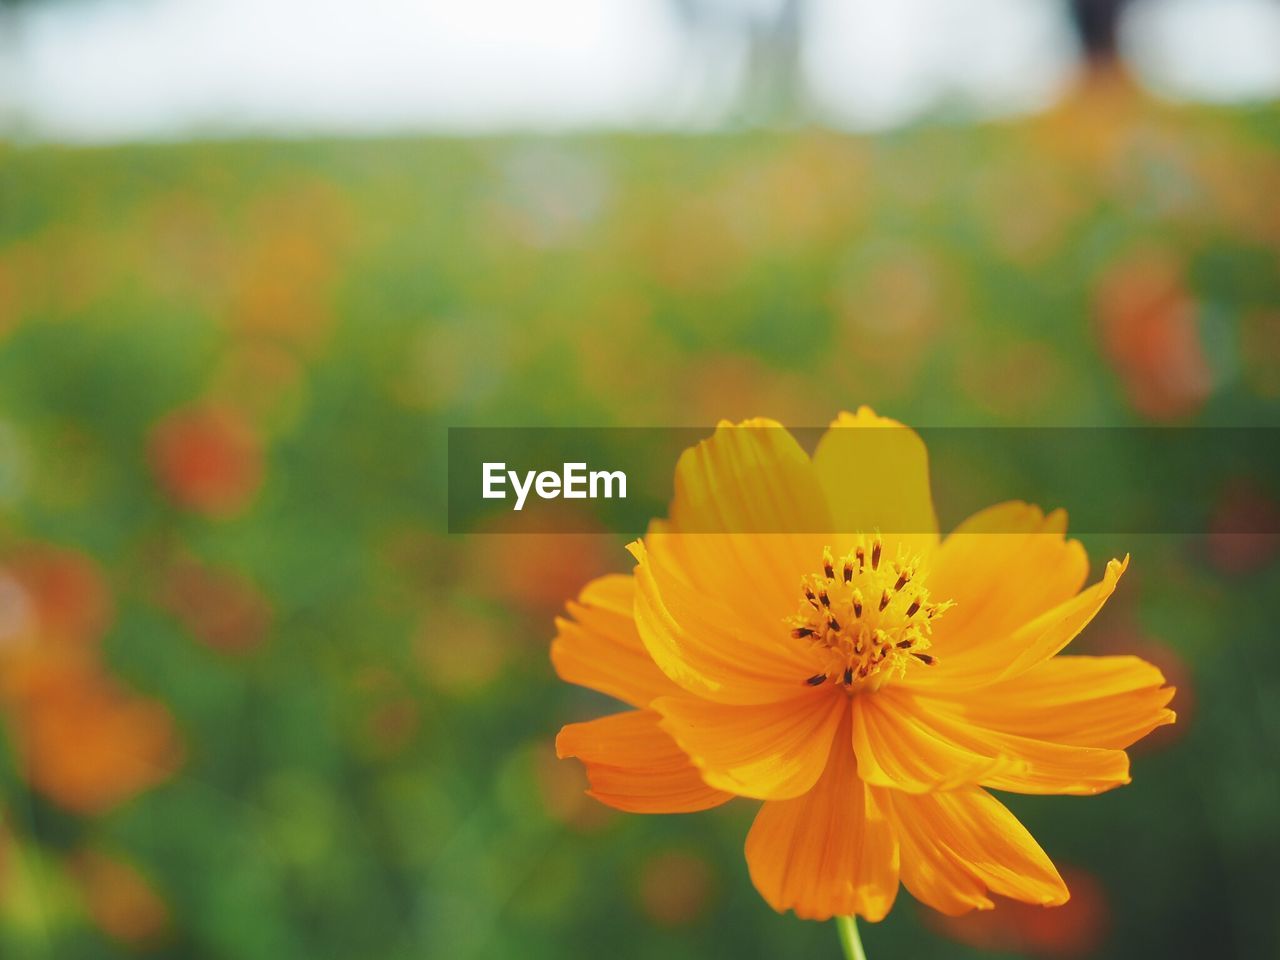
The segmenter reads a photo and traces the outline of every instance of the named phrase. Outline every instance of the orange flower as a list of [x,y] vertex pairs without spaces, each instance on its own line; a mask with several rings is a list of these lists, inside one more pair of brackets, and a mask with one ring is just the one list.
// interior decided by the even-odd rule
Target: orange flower
[[166,935],[170,921],[169,908],[144,875],[128,862],[96,849],[85,849],[69,859],[70,875],[82,896],[87,913],[96,926],[113,939],[127,945],[142,946],[154,945]]
[[40,544],[29,544],[0,557],[0,654],[27,654],[37,645],[64,652],[89,651],[107,630],[113,615],[113,601],[100,567],[91,557],[76,550]]
[[6,690],[4,706],[12,725],[14,742],[25,778],[37,790],[66,810],[85,815],[99,814],[168,779],[181,763],[182,751],[169,711],[160,703],[132,695],[83,661],[49,657],[23,665],[20,689]]
[[1083,590],[1089,564],[1081,544],[1064,538],[1065,516],[1020,503],[1003,503],[976,514],[943,541],[937,533],[924,445],[915,433],[866,409],[840,416],[810,458],[787,432],[769,420],[722,425],[678,462],[670,516],[633,545],[634,576],[606,576],[587,585],[559,626],[551,657],[561,678],[619,698],[635,709],[562,729],[557,752],[583,761],[595,798],[625,811],[696,812],[741,796],[764,801],[746,841],[746,858],[755,887],[774,909],[816,919],[855,914],[874,921],[888,914],[900,881],[921,901],[949,915],[993,906],[989,893],[1038,904],[1062,904],[1069,894],[1053,864],[1022,825],[986,788],[1033,794],[1094,794],[1130,781],[1126,747],[1173,717],[1161,672],[1135,657],[1057,657],[1106,602],[1128,562],[1110,560],[1101,581]]

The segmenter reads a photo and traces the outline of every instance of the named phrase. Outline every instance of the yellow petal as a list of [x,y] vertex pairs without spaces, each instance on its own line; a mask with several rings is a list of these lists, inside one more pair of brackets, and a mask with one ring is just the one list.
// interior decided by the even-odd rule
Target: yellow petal
[[657,666],[680,687],[701,697],[725,703],[763,703],[793,698],[806,679],[818,671],[810,649],[792,638],[783,622],[761,624],[750,622],[737,613],[729,601],[701,592],[658,563],[651,562],[643,543],[633,543],[630,548],[637,561],[635,618],[641,639]]
[[803,797],[765,802],[760,809],[746,841],[745,852],[752,881],[765,900],[779,913],[791,908],[800,918],[826,920],[835,915],[859,915],[874,922],[884,918],[893,904],[898,888],[899,855],[897,839],[873,793],[857,776],[846,736],[837,734],[822,778]]
[[583,587],[578,599],[581,604],[619,616],[629,618],[632,614],[634,602],[634,584],[631,577],[624,574],[608,574],[590,581]]
[[1175,714],[1166,707],[1176,691],[1164,685],[1164,677],[1156,667],[1134,656],[1057,656],[1011,680],[974,691],[960,691],[953,698],[955,706],[968,721],[982,727],[1036,739],[1075,746],[1124,749],[1159,726],[1175,721]]
[[848,533],[880,531],[887,544],[902,543],[910,554],[926,554],[938,543],[938,527],[931,494],[927,450],[919,435],[899,422],[878,416],[865,405],[854,414],[841,413],[818,443],[813,462],[830,507],[836,530]]
[[855,709],[854,740],[861,775],[871,783],[917,793],[971,783],[1020,793],[1092,795],[1129,782],[1128,757],[1123,751],[1050,742],[978,725],[965,716],[962,703],[913,695],[898,688],[859,698]]
[[608,805],[625,811],[645,813],[667,813],[699,811],[719,805],[731,799],[731,795],[708,786],[688,758],[658,725],[658,715],[650,710],[627,712],[563,727],[556,741],[557,754],[562,758],[577,757],[583,762],[591,787],[588,793]]
[[670,524],[658,521],[651,524],[643,543],[651,562],[689,585],[702,595],[723,600],[735,619],[754,628],[776,627],[781,637],[788,632],[778,627],[784,619],[795,613],[802,578],[817,569],[821,562],[823,548],[832,542],[830,535],[814,534],[716,533],[673,533]]
[[759,418],[736,425],[722,420],[712,437],[685,451],[677,463],[674,495],[670,512],[671,530],[683,533],[778,533],[821,532],[831,528],[830,518],[819,482],[809,457],[785,428],[775,421]]
[[1039,508],[1022,502],[1006,502],[986,509],[967,519],[943,541],[929,565],[928,584],[933,599],[952,601],[956,605],[934,624],[933,641],[938,656],[947,658],[993,638],[1006,636],[1043,613],[1077,595],[1088,576],[1088,559],[1080,543],[1065,539],[1066,514],[1058,510],[1046,517]]
[[951,691],[984,686],[1015,678],[1059,653],[1093,618],[1111,596],[1128,563],[1127,555],[1123,561],[1109,560],[1102,580],[1072,598],[1047,611],[1007,636],[992,636],[970,646],[953,656],[943,656],[940,647],[938,662],[928,670],[912,670],[903,678],[902,685],[922,691]]
[[653,706],[663,717],[661,725],[700,768],[705,781],[716,787],[739,795],[760,799],[783,799],[798,796],[809,790],[822,774],[837,726],[849,711],[848,699],[834,690],[807,690],[802,696],[783,702],[746,706],[731,706],[684,695],[655,699]]
[[676,692],[680,689],[658,668],[643,646],[635,626],[632,610],[635,591],[633,576],[609,575],[594,580],[584,588],[577,603],[570,602],[567,606],[571,618],[556,618],[557,635],[551,646],[551,658],[558,675],[566,681],[599,691],[634,706],[643,707],[656,697]]
[[756,418],[737,425],[722,422],[711,437],[684,452],[677,465],[669,521],[653,524],[645,545],[656,563],[677,572],[682,579],[704,593],[727,602],[746,620],[773,625],[794,611],[800,578],[818,564],[832,521],[811,460],[788,431],[775,421]]
[[987,891],[1033,904],[1060,905],[1068,900],[1068,890],[1052,863],[1023,825],[1000,803],[982,789],[972,788],[947,792],[913,795],[892,791],[877,791],[877,798],[883,800],[901,844],[901,878],[904,885],[921,902],[949,915],[993,907]]
[[854,697],[852,733],[852,745],[857,755],[859,775],[870,784],[916,793],[948,789],[967,784],[976,784],[1001,771],[1020,769],[1023,765],[1014,759],[956,739],[940,735],[910,702],[902,702],[888,690]]

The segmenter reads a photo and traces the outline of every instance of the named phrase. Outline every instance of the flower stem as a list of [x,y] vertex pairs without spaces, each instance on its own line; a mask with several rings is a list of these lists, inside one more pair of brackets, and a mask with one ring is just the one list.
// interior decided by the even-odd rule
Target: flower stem
[[855,916],[837,916],[835,919],[840,940],[846,960],[866,960],[866,955],[863,949],[859,934],[857,929]]

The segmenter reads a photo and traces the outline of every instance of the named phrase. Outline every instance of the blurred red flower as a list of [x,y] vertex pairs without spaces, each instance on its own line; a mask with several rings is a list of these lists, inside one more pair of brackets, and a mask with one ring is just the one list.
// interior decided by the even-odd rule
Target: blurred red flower
[[163,574],[158,599],[160,606],[172,613],[196,639],[214,649],[227,653],[241,653],[254,649],[264,642],[270,631],[273,617],[270,602],[253,581],[239,571],[209,567],[189,558],[173,563]]
[[1110,923],[1110,912],[1105,892],[1096,878],[1081,869],[1063,868],[1061,872],[1072,897],[1064,904],[1056,907],[1046,907],[1028,904],[992,895],[995,908],[951,917],[929,911],[922,911],[930,925],[953,940],[980,950],[1020,953],[1043,957],[1080,957],[1092,955],[1102,945]]
[[1280,530],[1280,505],[1248,480],[1241,479],[1230,483],[1224,489],[1209,522],[1206,556],[1212,565],[1224,574],[1243,574],[1259,570],[1274,560],[1280,547],[1280,536],[1275,531]]
[[147,879],[132,864],[99,850],[87,849],[77,853],[68,861],[68,873],[78,890],[90,919],[105,934],[115,940],[130,946],[148,946],[162,939],[169,929],[170,915],[168,907]]
[[1115,264],[1102,279],[1096,292],[1095,307],[1105,354],[1121,378],[1130,401],[1138,412],[1156,421],[1188,417],[1198,411],[1211,392],[1212,376],[1198,329],[1196,303],[1184,284],[1181,266],[1168,255],[1144,251]]
[[179,506],[217,519],[233,516],[246,508],[259,489],[263,479],[264,457],[261,443],[255,431],[230,409],[211,406],[197,406],[174,411],[154,425],[149,442],[149,458],[158,482],[168,497]]
[[[536,508],[505,515],[481,536],[474,537],[475,579],[481,589],[532,614],[549,617],[558,612],[565,596],[573,594],[582,583],[606,572],[616,564],[615,551],[616,541],[593,520],[557,504],[543,503]],[[492,563],[495,556],[503,558],[501,563]]]
[[367,666],[355,675],[355,686],[360,696],[362,716],[359,729],[361,745],[369,755],[386,758],[397,755],[412,742],[420,727],[421,712],[419,703],[400,674],[383,666]]
[[641,866],[638,887],[639,900],[644,914],[655,923],[667,927],[683,926],[692,923],[705,913],[713,894],[713,871],[706,859],[692,852],[677,850],[668,850],[651,855]]
[[33,543],[19,548],[0,561],[0,649],[12,651],[28,648],[36,643],[61,647],[85,647],[97,641],[107,629],[113,616],[113,602],[100,567],[92,558],[77,550]]

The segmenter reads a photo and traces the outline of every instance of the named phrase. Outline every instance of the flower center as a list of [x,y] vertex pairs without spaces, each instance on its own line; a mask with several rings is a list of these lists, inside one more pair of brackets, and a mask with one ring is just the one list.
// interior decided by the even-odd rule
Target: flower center
[[822,671],[804,680],[808,685],[818,686],[830,681],[844,686],[850,694],[865,687],[874,690],[893,677],[902,677],[909,666],[935,664],[935,658],[928,653],[933,621],[953,605],[949,602],[932,602],[924,581],[920,557],[906,556],[900,548],[895,559],[886,558],[882,540],[879,536],[860,536],[856,546],[841,559],[834,558],[829,547],[823,549],[822,572],[802,576],[799,612],[786,620],[794,638],[810,640],[820,656]]

